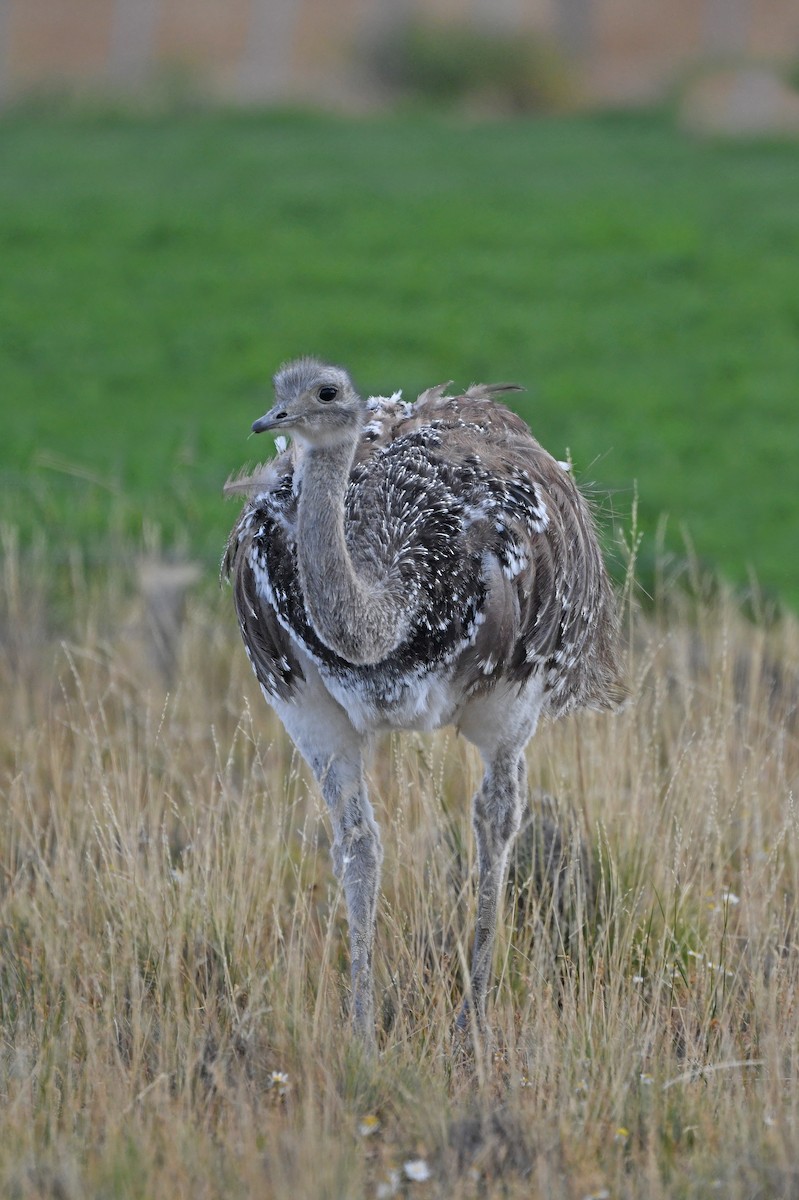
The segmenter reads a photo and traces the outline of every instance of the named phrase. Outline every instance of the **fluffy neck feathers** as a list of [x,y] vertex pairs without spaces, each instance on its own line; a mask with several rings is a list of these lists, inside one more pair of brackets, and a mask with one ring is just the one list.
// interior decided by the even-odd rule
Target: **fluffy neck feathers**
[[297,541],[300,578],[307,613],[320,640],[347,661],[360,666],[381,662],[402,642],[408,633],[409,615],[402,598],[399,581],[368,579],[357,571],[347,544],[344,527],[344,499],[358,438],[357,432],[353,439],[326,447],[306,447],[302,456],[302,485],[299,503]]

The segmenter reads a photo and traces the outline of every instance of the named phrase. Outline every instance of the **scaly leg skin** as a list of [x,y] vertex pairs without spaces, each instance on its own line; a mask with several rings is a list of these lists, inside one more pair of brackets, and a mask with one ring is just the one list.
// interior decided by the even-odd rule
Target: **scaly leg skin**
[[523,800],[526,796],[526,765],[523,755],[515,748],[511,751],[500,752],[487,766],[481,786],[474,799],[473,820],[477,843],[479,872],[477,920],[471,970],[470,993],[463,1002],[456,1024],[457,1033],[462,1034],[472,1029],[484,1044],[487,1038],[486,1001],[492,969],[497,920],[511,846],[520,826]]
[[334,870],[343,887],[348,912],[351,964],[351,1011],[353,1030],[371,1052],[375,1047],[375,1033],[372,961],[380,871],[383,855],[379,832],[361,777],[359,762],[357,780],[346,763],[337,763],[328,768],[320,780],[324,797],[331,815],[334,831],[333,854]]
[[312,668],[306,667],[309,685],[301,704],[290,705],[272,701],[289,734],[316,776],[329,812],[333,829],[332,855],[335,873],[341,883],[347,907],[351,958],[351,1015],[353,1031],[370,1054],[375,1048],[372,960],[380,870],[383,856],[379,832],[363,781],[362,740],[341,707],[319,687],[313,688]]

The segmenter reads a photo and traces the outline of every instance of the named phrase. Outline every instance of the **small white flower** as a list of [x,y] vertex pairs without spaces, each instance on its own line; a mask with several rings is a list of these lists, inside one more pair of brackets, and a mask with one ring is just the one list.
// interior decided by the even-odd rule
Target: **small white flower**
[[413,1159],[405,1162],[403,1168],[406,1178],[411,1181],[420,1183],[425,1182],[431,1178],[431,1171],[426,1161],[422,1159]]
[[740,902],[739,896],[729,890],[722,891],[722,902],[732,906],[737,906]]
[[379,1130],[381,1123],[379,1118],[373,1114],[366,1114],[360,1121],[358,1127],[358,1132],[360,1136],[367,1137],[375,1133]]
[[388,1175],[387,1179],[377,1184],[376,1192],[376,1200],[388,1200],[396,1194],[399,1188],[400,1180],[399,1172],[396,1170],[391,1170]]

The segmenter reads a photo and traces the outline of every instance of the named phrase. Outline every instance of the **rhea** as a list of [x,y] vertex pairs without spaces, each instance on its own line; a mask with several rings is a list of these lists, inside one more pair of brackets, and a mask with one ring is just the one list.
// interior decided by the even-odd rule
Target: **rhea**
[[579,706],[612,707],[620,695],[616,608],[590,511],[568,468],[546,453],[520,418],[494,399],[509,385],[477,385],[450,397],[446,385],[430,388],[411,404],[399,397],[361,399],[345,369],[309,357],[283,365],[274,378],[275,404],[251,429],[283,434],[276,457],[241,486],[249,496],[228,541],[222,572],[230,577],[244,644],[260,686],[318,781],[333,827],[333,864],[346,900],[350,936],[351,1016],[354,1030],[368,1044],[375,1042],[372,953],[383,848],[364,780],[364,760],[373,735],[384,730],[430,730],[451,724],[480,751],[485,771],[472,807],[479,871],[476,927],[469,980],[458,1020],[459,1028],[484,1033],[498,910],[511,846],[527,802],[525,748],[542,714],[557,716]]

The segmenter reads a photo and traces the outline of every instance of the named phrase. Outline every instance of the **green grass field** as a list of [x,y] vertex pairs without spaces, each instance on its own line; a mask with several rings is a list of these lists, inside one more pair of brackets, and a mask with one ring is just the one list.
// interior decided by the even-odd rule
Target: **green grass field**
[[0,389],[4,410],[0,459],[3,511],[28,540],[40,526],[60,545],[77,539],[100,561],[113,556],[120,532],[141,537],[142,521],[212,565],[234,513],[219,501],[225,475],[265,450],[247,437],[250,422],[269,405],[269,377],[281,360],[308,351],[346,363],[364,389],[414,391],[435,381],[510,378],[528,387],[518,405],[544,444],[560,457],[570,449],[580,478],[597,484],[624,526],[638,486],[645,581],[661,514],[668,514],[667,545],[680,553],[685,530],[700,557],[740,584],[752,567],[765,587],[798,602],[796,565],[799,342],[799,146],[787,144],[703,144],[677,135],[663,119],[627,117],[464,124],[411,116],[352,122],[319,116],[202,114],[149,118],[19,113],[0,122]]
[[[790,610],[765,619],[722,586],[690,593],[653,568],[662,513],[669,513],[666,544],[679,554],[684,525],[700,557],[740,584],[752,565],[767,588],[797,603],[796,381],[799,377],[799,146],[691,143],[655,118],[524,121],[469,126],[414,116],[356,122],[309,116],[204,113],[145,118],[27,112],[0,121],[0,483],[0,1196],[22,1200],[678,1200],[795,1198],[799,1111],[797,900],[799,896],[799,625]],[[451,730],[378,743],[368,779],[386,850],[378,914],[378,1060],[364,1062],[348,1039],[347,935],[319,792],[261,697],[241,646],[230,597],[212,578],[234,511],[220,500],[225,476],[270,449],[246,433],[270,402],[268,378],[280,360],[309,350],[347,363],[366,391],[504,377],[528,385],[519,405],[548,449],[572,459],[628,537],[637,486],[644,584],[657,587],[653,605],[624,594],[630,704],[617,716],[586,713],[543,726],[529,747],[530,813],[557,829],[566,853],[559,892],[536,858],[529,823],[514,852],[497,949],[489,1054],[453,1046],[452,1029],[476,917],[469,800],[481,776],[476,754]]]

